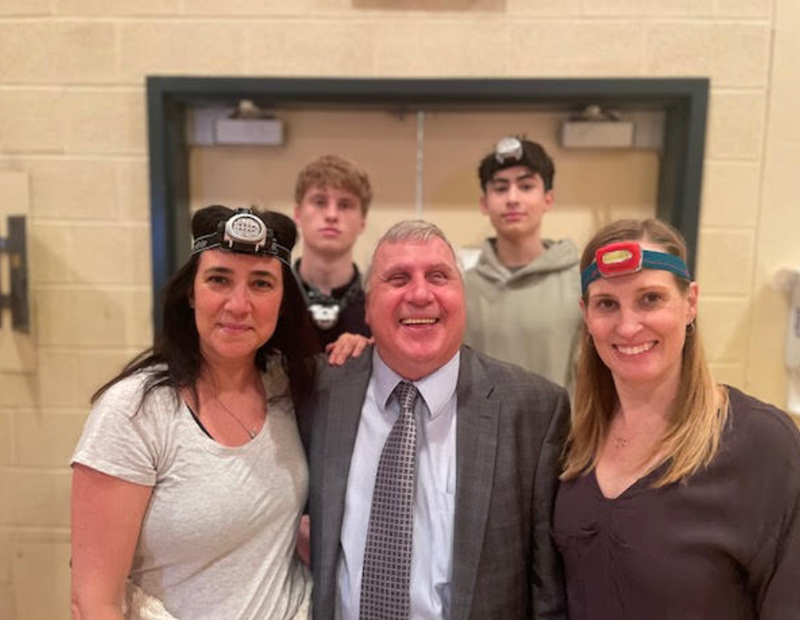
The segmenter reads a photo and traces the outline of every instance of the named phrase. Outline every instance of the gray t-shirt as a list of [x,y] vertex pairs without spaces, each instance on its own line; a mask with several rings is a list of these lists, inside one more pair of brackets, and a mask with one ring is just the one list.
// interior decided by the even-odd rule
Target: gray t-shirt
[[310,574],[295,555],[296,531],[307,495],[308,471],[285,375],[275,359],[263,379],[269,399],[267,417],[261,432],[251,441],[239,447],[225,447],[204,434],[174,390],[161,387],[149,395],[142,409],[137,412],[146,373],[139,373],[116,384],[105,393],[90,414],[72,461],[130,482],[154,487],[132,563],[130,578],[146,592],[162,600],[168,612],[181,620],[286,620],[295,618],[308,603],[311,589]]

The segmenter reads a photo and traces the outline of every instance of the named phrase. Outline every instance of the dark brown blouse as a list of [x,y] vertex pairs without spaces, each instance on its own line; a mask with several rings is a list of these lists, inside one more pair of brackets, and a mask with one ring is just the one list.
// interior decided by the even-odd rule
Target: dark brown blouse
[[561,485],[556,501],[554,535],[565,564],[569,620],[800,620],[800,432],[785,413],[729,387],[731,408],[720,449],[710,466],[687,481],[657,489],[651,488],[666,466],[639,480],[614,500],[603,497],[593,471]]

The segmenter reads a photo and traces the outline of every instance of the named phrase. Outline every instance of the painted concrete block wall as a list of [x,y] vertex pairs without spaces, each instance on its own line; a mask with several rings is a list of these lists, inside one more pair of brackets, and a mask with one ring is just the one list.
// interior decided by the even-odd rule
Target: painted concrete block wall
[[426,77],[600,77],[709,76],[712,84],[698,275],[703,289],[703,325],[716,376],[780,404],[786,387],[781,362],[786,301],[768,287],[773,270],[784,263],[800,263],[800,245],[793,239],[800,228],[795,162],[800,161],[800,125],[794,105],[800,95],[800,6],[793,0],[301,0],[5,0],[0,3],[0,170],[28,172],[31,186],[31,273],[38,366],[36,373],[0,373],[0,617],[11,620],[68,619],[69,457],[94,388],[151,339],[144,76],[152,74]]
[[800,4],[794,0],[778,0],[775,5],[773,56],[770,72],[762,167],[759,207],[754,239],[754,263],[752,267],[752,286],[749,300],[753,317],[748,326],[748,357],[746,361],[746,385],[756,395],[779,402],[786,389],[786,376],[783,365],[783,336],[788,315],[786,298],[772,289],[771,282],[774,272],[782,266],[800,266],[800,245],[797,234],[800,229],[800,185],[797,181],[798,163],[800,159],[800,118],[797,113],[797,98],[800,92]]

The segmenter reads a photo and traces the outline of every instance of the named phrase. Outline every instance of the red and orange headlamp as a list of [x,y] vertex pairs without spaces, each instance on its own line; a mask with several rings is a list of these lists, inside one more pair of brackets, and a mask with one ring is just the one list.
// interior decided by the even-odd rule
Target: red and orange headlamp
[[669,253],[647,250],[643,250],[639,242],[631,241],[626,241],[608,244],[599,248],[595,254],[595,260],[582,271],[581,276],[582,293],[584,294],[590,284],[600,277],[608,278],[635,273],[643,269],[655,269],[668,271],[687,281],[691,281],[691,277],[686,263],[679,257]]

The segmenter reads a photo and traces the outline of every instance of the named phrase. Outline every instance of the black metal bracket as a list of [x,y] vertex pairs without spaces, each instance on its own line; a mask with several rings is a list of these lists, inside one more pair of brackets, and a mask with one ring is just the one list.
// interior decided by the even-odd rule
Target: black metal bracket
[[[8,294],[0,294],[0,327],[2,327],[2,317],[4,309],[10,309],[12,330],[30,334],[30,325],[26,229],[26,216],[8,216],[7,221],[8,236],[4,238],[0,237],[0,252],[8,255],[10,279],[10,290]],[[0,287],[2,284],[2,273],[0,273]]]

